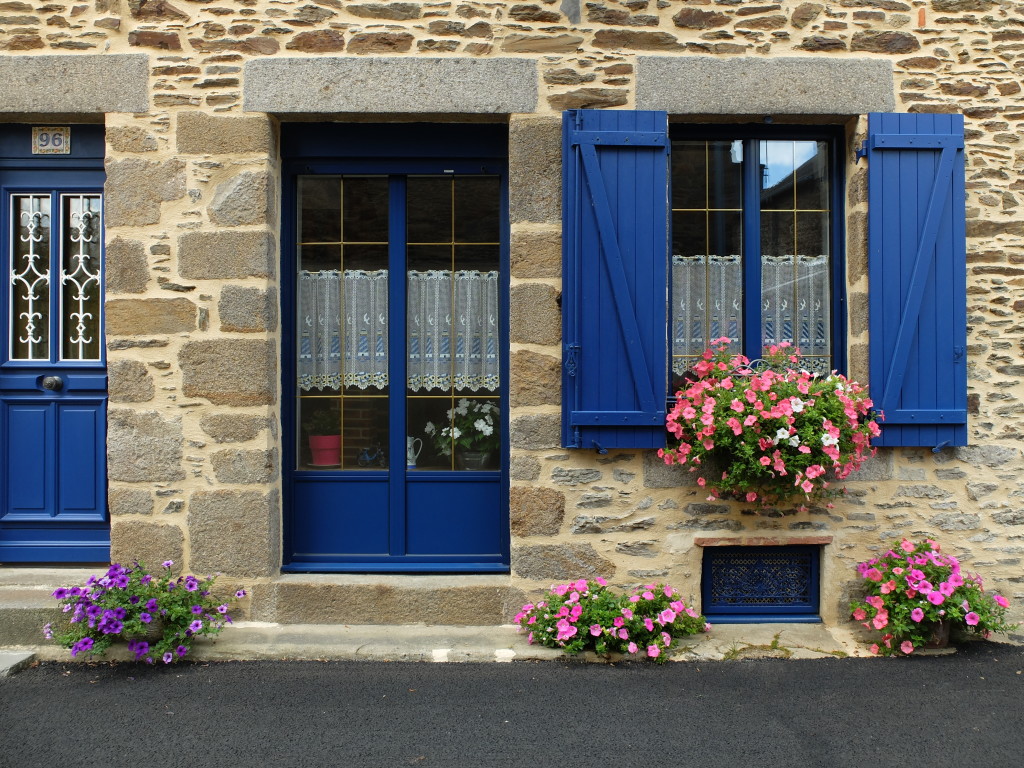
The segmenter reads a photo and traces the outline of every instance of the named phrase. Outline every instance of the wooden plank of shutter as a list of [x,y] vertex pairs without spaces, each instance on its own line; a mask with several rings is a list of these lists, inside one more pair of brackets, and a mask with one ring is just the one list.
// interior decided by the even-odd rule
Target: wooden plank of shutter
[[953,115],[869,115],[869,133],[866,145],[869,162],[869,270],[871,395],[886,417],[879,445],[924,445],[932,447],[966,444],[966,255],[963,183],[963,118]]

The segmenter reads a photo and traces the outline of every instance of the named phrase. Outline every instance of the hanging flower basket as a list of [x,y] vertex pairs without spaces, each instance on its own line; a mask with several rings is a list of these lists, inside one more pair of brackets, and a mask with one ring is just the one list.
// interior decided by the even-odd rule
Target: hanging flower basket
[[753,363],[743,355],[729,356],[727,338],[716,339],[694,366],[690,385],[676,393],[676,402],[666,418],[670,446],[658,452],[667,464],[679,464],[698,474],[697,483],[708,491],[710,500],[724,497],[768,507],[795,500],[803,504],[834,496],[833,480],[845,478],[876,452],[869,441],[881,434],[865,388],[834,372],[824,377],[802,368],[799,350],[786,343],[768,348],[763,360]]

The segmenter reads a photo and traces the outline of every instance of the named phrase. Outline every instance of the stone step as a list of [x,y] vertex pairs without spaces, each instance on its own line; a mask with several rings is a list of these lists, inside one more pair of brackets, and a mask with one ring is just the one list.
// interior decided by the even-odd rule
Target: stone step
[[512,586],[509,575],[286,574],[254,589],[252,619],[283,624],[319,624],[392,625],[415,624],[461,626],[499,625],[510,621],[526,599],[521,590]]
[[[283,625],[421,625],[444,626],[496,626],[508,623],[525,601],[524,593],[512,586],[509,575],[284,574],[269,581],[252,585],[251,609],[239,611],[237,618]],[[0,568],[0,646],[37,646],[43,643],[42,627],[60,616],[52,593],[57,587],[82,584],[95,570],[60,568],[6,568]]]

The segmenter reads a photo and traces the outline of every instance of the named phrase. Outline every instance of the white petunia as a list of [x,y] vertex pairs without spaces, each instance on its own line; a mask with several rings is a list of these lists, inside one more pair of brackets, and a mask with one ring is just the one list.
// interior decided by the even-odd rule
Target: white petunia
[[779,428],[772,442],[776,444],[781,441],[789,438],[789,430],[786,428]]
[[803,411],[805,406],[805,402],[800,399],[796,397],[792,397],[790,401],[793,413],[799,413]]
[[839,440],[838,438],[827,433],[822,436],[821,441],[823,446],[834,446],[838,444]]

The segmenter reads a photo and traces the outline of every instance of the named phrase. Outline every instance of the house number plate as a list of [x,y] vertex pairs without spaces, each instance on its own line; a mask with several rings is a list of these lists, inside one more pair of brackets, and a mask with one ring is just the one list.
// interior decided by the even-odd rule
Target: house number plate
[[32,155],[57,154],[70,154],[71,129],[69,125],[59,127],[33,127],[32,134]]

